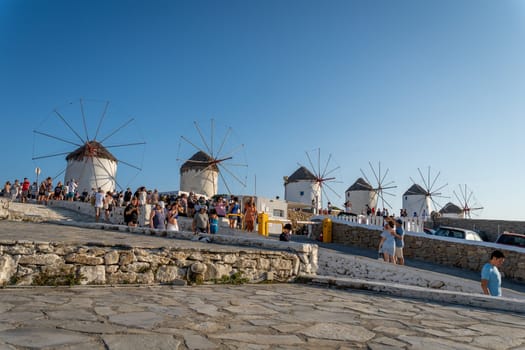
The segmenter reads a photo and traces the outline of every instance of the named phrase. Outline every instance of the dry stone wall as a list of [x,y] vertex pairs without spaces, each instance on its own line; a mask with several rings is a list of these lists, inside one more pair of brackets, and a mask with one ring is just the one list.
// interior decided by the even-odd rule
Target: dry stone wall
[[[506,278],[525,282],[525,249],[517,247],[505,246],[487,242],[475,242],[449,238],[437,237],[420,233],[406,232],[405,239],[404,257],[414,259],[476,271],[481,271],[482,266],[489,260],[491,252],[496,249],[500,250],[506,255],[505,265],[500,269]],[[332,219],[332,242],[358,247],[377,250],[379,245],[381,229],[374,227],[345,223]],[[322,225],[315,225],[312,232],[313,238],[318,238],[322,230]]]
[[22,285],[77,284],[117,284],[136,283],[140,284],[163,283],[174,283],[182,281],[212,281],[237,274],[249,282],[255,282],[265,280],[287,281],[296,277],[301,271],[301,258],[295,253],[284,251],[272,251],[246,248],[234,250],[212,245],[197,249],[171,247],[155,248],[145,248],[125,246],[82,245],[42,242],[18,241],[0,241],[0,284]]

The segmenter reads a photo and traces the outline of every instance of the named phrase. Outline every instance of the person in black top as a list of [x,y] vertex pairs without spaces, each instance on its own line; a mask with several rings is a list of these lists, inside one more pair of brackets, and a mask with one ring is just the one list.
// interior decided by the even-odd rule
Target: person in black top
[[124,195],[123,201],[125,206],[127,206],[130,202],[133,194],[130,188],[128,187]]
[[138,226],[139,210],[139,201],[137,197],[133,197],[131,200],[131,203],[126,206],[124,213],[124,220],[127,226],[131,226],[134,227]]
[[283,226],[283,231],[280,236],[279,239],[281,241],[290,241],[291,239],[291,235],[292,225],[288,223]]

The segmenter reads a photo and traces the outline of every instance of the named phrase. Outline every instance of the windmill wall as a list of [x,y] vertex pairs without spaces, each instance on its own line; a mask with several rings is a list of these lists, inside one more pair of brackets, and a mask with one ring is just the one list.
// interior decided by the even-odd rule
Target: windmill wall
[[415,212],[419,218],[422,214],[424,209],[427,217],[432,213],[431,198],[425,195],[421,195],[417,194],[417,195],[403,195],[402,208],[407,210],[408,215],[412,217]]
[[322,205],[322,200],[320,188],[316,181],[309,180],[302,181],[296,181],[285,184],[285,200],[291,202],[295,202],[304,204],[311,205],[316,202],[317,197],[317,204],[318,204],[316,209],[320,209]]
[[211,197],[218,193],[218,172],[211,170],[189,169],[182,172],[180,180],[180,190],[182,191],[200,193],[207,197]]
[[366,213],[366,205],[369,205],[371,208],[375,206],[377,202],[377,194],[373,191],[346,191],[345,196],[346,200],[351,202],[352,206],[352,212],[356,214]]
[[64,185],[73,178],[78,182],[78,190],[81,194],[84,191],[91,192],[92,188],[102,188],[105,192],[116,189],[116,181],[117,163],[109,159],[92,157],[85,157],[82,162],[74,159],[68,160],[64,178]]

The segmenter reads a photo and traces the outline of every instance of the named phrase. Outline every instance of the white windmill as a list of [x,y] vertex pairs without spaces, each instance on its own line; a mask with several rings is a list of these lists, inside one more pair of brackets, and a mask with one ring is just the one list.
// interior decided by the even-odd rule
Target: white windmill
[[[240,174],[240,170],[247,169],[248,166],[244,152],[244,144],[231,147],[232,128],[227,128],[219,145],[215,145],[215,121],[211,118],[210,125],[210,129],[206,136],[202,131],[197,122],[194,122],[195,127],[202,142],[202,147],[184,136],[180,136],[182,141],[179,145],[179,153],[188,154],[194,152],[189,158],[183,156],[177,160],[184,162],[180,168],[180,191],[193,192],[209,197],[218,194],[219,188],[219,182],[221,182],[228,194],[232,194],[232,184],[240,185],[242,189],[246,187],[247,175]],[[183,150],[181,148],[183,144],[191,146]]]
[[442,217],[449,218],[462,218],[463,216],[463,209],[451,202],[447,202],[439,211],[439,213]]
[[322,208],[325,203],[327,207],[330,200],[327,189],[337,197],[341,196],[331,187],[330,183],[337,183],[334,173],[341,168],[330,163],[333,162],[331,153],[324,164],[321,155],[321,151],[319,147],[318,149],[311,152],[317,151],[316,163],[315,166],[309,153],[305,152],[311,168],[309,169],[305,166],[301,165],[292,175],[284,177],[285,197],[285,201],[301,203],[311,206],[317,212]]
[[[396,183],[392,180],[387,180],[389,171],[388,167],[383,174],[381,167],[381,163],[378,162],[377,170],[373,167],[371,162],[369,162],[369,166],[374,177],[375,181],[375,188],[372,184],[372,196],[369,204],[370,208],[374,208],[376,214],[378,210],[392,209],[393,208],[385,197],[387,195],[392,197],[396,196],[387,190],[393,189],[398,187],[393,184]],[[368,178],[365,173],[361,168],[360,170],[366,181],[370,184],[372,183]]]
[[[39,130],[34,130],[35,139],[34,150],[32,159],[39,162],[64,155],[67,162],[66,168],[58,173],[55,178],[65,172],[64,184],[73,180],[77,182],[79,192],[90,191],[94,188],[100,188],[105,191],[110,191],[123,188],[117,180],[117,168],[119,163],[139,171],[141,170],[141,166],[123,160],[131,155],[125,152],[125,148],[134,148],[132,155],[135,162],[138,160],[142,161],[144,141],[134,141],[138,135],[127,132],[125,136],[120,132],[134,123],[134,117],[100,138],[99,137],[110,103],[106,101],[86,100],[80,99],[78,104],[74,102],[54,110],[51,119],[45,121]],[[110,148],[119,148],[119,156],[110,152]],[[98,121],[95,131],[89,122]],[[35,154],[46,148],[46,154]],[[135,151],[138,146],[142,146],[142,152]],[[76,146],[74,150],[65,150],[72,146]],[[52,147],[56,151],[52,153],[48,153]],[[109,140],[113,140],[112,144],[105,144]],[[80,133],[79,129],[83,129],[83,137]],[[94,115],[100,115],[100,118],[93,118]],[[59,166],[56,162],[54,166]]]
[[345,195],[346,201],[350,201],[352,209],[355,214],[366,214],[368,208],[374,207],[377,199],[377,196],[373,188],[367,181],[360,177],[345,191]]
[[433,176],[429,165],[426,177],[425,177],[419,167],[418,170],[423,186],[419,184],[411,178],[410,178],[413,184],[403,195],[402,205],[409,216],[424,217],[422,218],[429,217],[434,211],[438,211],[441,207],[436,198],[447,198],[441,194],[441,190],[447,186],[447,184],[437,186],[437,183],[441,172],[439,172]]
[[473,193],[473,191],[465,185],[458,185],[459,190],[458,192],[454,191],[453,192],[457,200],[462,211],[461,216],[465,219],[470,218],[474,215],[478,216],[479,211],[483,210],[485,208],[479,204],[476,198]]

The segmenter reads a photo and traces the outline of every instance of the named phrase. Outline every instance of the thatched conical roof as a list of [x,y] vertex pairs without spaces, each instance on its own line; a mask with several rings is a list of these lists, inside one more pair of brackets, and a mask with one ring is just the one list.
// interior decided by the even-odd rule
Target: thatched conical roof
[[346,192],[351,191],[372,191],[373,189],[373,187],[366,181],[362,178],[361,177],[357,179],[354,184],[347,189]]
[[463,211],[460,207],[450,202],[446,204],[443,207],[439,212],[439,213],[444,214],[461,214]]
[[117,162],[117,159],[100,143],[96,141],[88,141],[83,145],[70,153],[66,157],[67,161],[71,160],[82,161],[86,158],[97,158],[108,159]]
[[293,174],[288,177],[287,181],[288,183],[293,182],[295,182],[305,180],[312,180],[312,181],[317,179],[315,175],[305,167],[303,166],[302,166],[296,170]]
[[207,168],[214,171],[219,172],[218,166],[214,163],[216,159],[214,159],[206,153],[202,151],[196,153],[181,166],[180,170],[181,174],[186,171],[191,170],[203,170]]
[[404,196],[409,195],[427,195],[427,192],[424,188],[417,184],[414,184],[403,194]]

